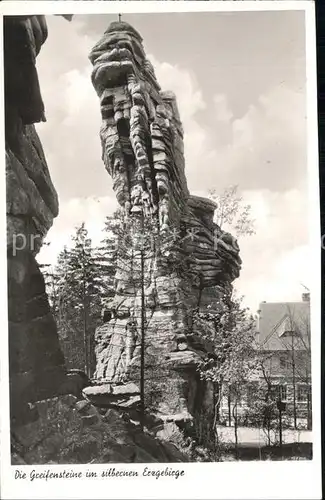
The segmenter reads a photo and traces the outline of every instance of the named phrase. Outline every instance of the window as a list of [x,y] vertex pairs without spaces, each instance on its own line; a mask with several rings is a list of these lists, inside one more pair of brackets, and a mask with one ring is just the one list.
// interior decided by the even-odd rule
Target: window
[[298,385],[297,388],[297,402],[307,402],[308,398],[309,391],[309,387],[306,385]]
[[280,368],[287,369],[289,369],[291,366],[290,360],[284,355],[283,354],[280,358]]
[[285,385],[273,385],[271,388],[271,397],[275,400],[280,400],[284,403],[287,399],[287,386]]
[[229,395],[230,399],[233,404],[237,404],[237,406],[242,406],[243,404],[243,398],[241,394],[236,386],[230,386],[229,391]]
[[257,394],[258,389],[257,384],[252,383],[247,386],[247,402],[249,405],[253,403],[256,400]]
[[276,385],[272,385],[270,388],[270,395],[272,399],[276,399],[278,395],[278,386]]
[[277,329],[278,331],[279,337],[291,337],[295,335],[294,326],[293,320],[292,322],[289,317],[285,317],[282,322]]
[[284,370],[288,370],[292,369],[292,361],[288,355],[284,354],[280,356],[280,368],[283,368]]
[[287,399],[287,387],[284,385],[279,385],[279,397],[280,401],[285,402]]
[[286,330],[280,335],[283,337],[292,337],[296,336],[296,331],[292,330]]

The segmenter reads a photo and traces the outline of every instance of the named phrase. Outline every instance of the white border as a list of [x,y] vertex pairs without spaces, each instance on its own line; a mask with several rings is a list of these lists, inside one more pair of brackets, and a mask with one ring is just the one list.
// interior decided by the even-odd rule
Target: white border
[[[313,276],[311,290],[312,364],[313,388],[313,449],[314,457],[312,461],[298,462],[259,462],[178,464],[173,467],[186,470],[186,478],[152,480],[140,478],[133,479],[67,480],[32,483],[12,479],[15,468],[10,466],[9,399],[7,321],[6,257],[5,244],[1,245],[0,279],[3,286],[1,304],[3,308],[1,342],[1,497],[5,499],[65,498],[134,499],[217,499],[260,499],[264,498],[321,499],[320,379],[320,342],[321,338],[320,315],[321,270],[320,265],[320,224],[319,201],[316,64],[315,23],[314,2],[301,0],[295,1],[209,1],[117,1],[30,1],[14,1],[0,2],[0,15],[27,14],[79,14],[169,12],[229,11],[304,10],[306,14],[307,105],[308,131],[308,173],[309,181],[311,260],[313,264]],[[26,471],[51,468],[56,471],[64,469],[80,470],[106,468],[101,466],[60,466],[44,467],[23,466]],[[0,123],[0,136],[2,151],[4,151],[4,124],[2,115]],[[0,199],[5,200],[5,183],[2,175],[0,182]],[[5,219],[3,206],[0,217],[0,228],[5,236]],[[122,465],[118,468],[144,469],[142,464]],[[3,83],[1,78],[1,97],[3,105]],[[2,65],[3,54],[1,49],[0,56]],[[3,43],[1,22],[0,35]]]
[[321,464],[321,384],[320,376],[321,372],[321,254],[322,250],[320,242],[320,210],[319,175],[318,146],[317,88],[316,36],[315,25],[315,9],[308,8],[305,13],[306,17],[306,66],[307,84],[306,88],[307,130],[307,154],[308,176],[310,248],[310,258],[313,265],[313,275],[311,281],[311,341],[312,363],[312,397],[313,419],[313,446],[314,460]]
[[8,0],[1,3],[1,11],[3,15],[18,14],[35,14],[35,12],[45,14],[93,14],[116,13],[149,13],[172,12],[189,12],[214,11],[224,12],[231,11],[235,12],[242,11],[268,11],[291,10],[307,10],[313,8],[311,0],[226,0],[221,1],[205,0],[198,1],[192,0],[172,1],[168,0],[162,1],[157,1],[147,0],[143,1],[137,0],[107,1],[81,0],[83,1],[69,0],[59,0],[55,1],[47,0],[42,1],[38,0],[18,1],[20,0]]

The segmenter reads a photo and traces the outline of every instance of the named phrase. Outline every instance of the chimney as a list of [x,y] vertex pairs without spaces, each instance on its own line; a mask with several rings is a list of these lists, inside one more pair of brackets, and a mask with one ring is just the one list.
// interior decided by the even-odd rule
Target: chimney
[[302,296],[302,301],[305,302],[310,302],[310,294],[309,292],[307,293],[303,293]]

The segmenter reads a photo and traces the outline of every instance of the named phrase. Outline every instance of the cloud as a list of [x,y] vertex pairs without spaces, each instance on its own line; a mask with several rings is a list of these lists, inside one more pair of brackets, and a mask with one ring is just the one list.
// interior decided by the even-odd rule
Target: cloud
[[259,303],[263,301],[272,302],[281,302],[300,301],[304,290],[302,285],[310,287],[310,268],[304,264],[310,259],[310,247],[307,245],[303,245],[286,252],[277,259],[270,260],[261,256],[263,265],[258,266],[259,272],[251,274],[248,280],[244,273],[238,281],[238,289],[244,296],[244,302],[254,313],[258,308]]
[[[202,126],[198,119],[198,115],[207,108],[207,104],[204,99],[202,92],[198,85],[195,74],[188,69],[180,66],[158,61],[152,54],[147,56],[152,63],[155,69],[155,73],[162,90],[169,90],[174,92],[177,98],[177,102],[184,130],[184,142],[185,170],[189,187],[195,184],[198,168],[201,163],[201,158],[206,156],[208,135],[206,128]],[[204,187],[206,190],[208,183],[208,179],[205,179],[205,183]]]
[[[274,87],[259,97],[256,104],[251,104],[244,115],[236,119],[225,94],[214,94],[211,104],[206,101],[195,76],[189,69],[159,61],[152,55],[148,58],[153,62],[158,80],[164,90],[172,90],[176,94],[185,133],[184,140],[187,179],[190,189],[205,190],[212,186],[222,190],[231,184],[239,184],[242,190],[256,190],[267,189],[277,193],[301,187],[306,177],[306,153],[305,94],[291,88],[283,83]],[[207,114],[213,115],[208,123]]]
[[69,23],[58,17],[48,16],[49,39],[43,48],[37,61],[43,98],[45,103],[47,122],[36,126],[43,144],[53,181],[59,194],[61,203],[73,197],[102,196],[112,193],[111,180],[105,169],[101,159],[101,146],[99,136],[99,132],[101,120],[99,102],[97,95],[91,84],[90,76],[92,67],[88,59],[88,55],[96,40],[79,33],[82,25],[77,19]]
[[[234,283],[240,293],[246,295],[246,302],[254,311],[261,300],[281,301],[300,296],[299,282],[308,278],[309,260],[306,253],[307,238],[306,163],[305,96],[303,88],[291,87],[288,82],[266,87],[250,104],[246,93],[241,116],[236,115],[227,94],[218,87],[214,93],[206,93],[195,72],[196,68],[160,60],[153,54],[148,56],[154,66],[157,78],[163,90],[175,91],[184,129],[185,168],[189,189],[194,193],[204,195],[210,187],[220,191],[232,184],[238,184],[246,203],[252,204],[252,215],[256,220],[256,235],[239,240],[243,262],[241,277]],[[99,101],[90,81],[91,65],[87,59],[88,54],[102,33],[87,35],[87,19],[75,18],[71,24],[58,17],[48,16],[49,38],[38,58],[40,80],[48,121],[38,127],[53,180],[58,192],[60,201],[60,214],[49,234],[51,245],[42,250],[40,258],[53,260],[72,234],[76,225],[85,222],[95,243],[100,236],[104,217],[113,211],[116,203],[111,180],[102,163],[99,135],[100,121]],[[240,96],[241,89],[239,80],[238,91]],[[208,61],[210,54],[204,54]],[[209,78],[209,68],[205,77]]]
[[115,197],[110,197],[105,197],[73,198],[61,204],[61,214],[54,222],[53,226],[49,232],[47,240],[50,244],[47,246],[43,246],[38,257],[39,263],[55,263],[57,256],[63,249],[65,245],[69,246],[71,243],[71,238],[75,233],[77,227],[84,223],[89,236],[92,240],[93,245],[98,245],[103,237],[103,230],[105,218],[116,210],[117,204]]
[[267,188],[274,191],[285,191],[294,187],[298,187],[306,175],[306,152],[305,105],[304,94],[293,90],[283,85],[274,88],[268,93],[260,97],[257,105],[251,106],[245,115],[240,119],[235,120],[232,124],[232,142],[224,153],[224,159],[228,164],[232,176],[240,179],[243,189],[256,189]]
[[221,94],[217,94],[213,96],[213,100],[215,111],[215,118],[217,121],[229,123],[232,119],[233,118],[233,114],[229,107],[227,100],[225,95]]
[[239,184],[243,190],[251,190],[268,189],[276,192],[289,190],[293,188],[301,188],[306,178],[306,145],[305,100],[304,93],[293,90],[283,84],[274,88],[259,98],[257,104],[249,106],[245,114],[239,118],[235,118],[225,95],[218,94],[213,97],[213,106],[208,106],[211,115],[210,126],[206,127],[198,119],[194,128],[204,139],[200,141],[195,141],[195,135],[191,140],[196,150],[195,159],[199,162],[195,165],[189,162],[189,180],[199,189],[206,189],[207,185],[211,185],[222,190],[230,184]]
[[[251,105],[242,118],[235,119],[225,95],[221,94],[213,96],[214,128],[210,129],[200,121],[200,112],[208,107],[196,80],[187,69],[153,60],[157,77],[163,89],[172,89],[176,94],[185,132],[185,151],[187,180],[193,193],[204,196],[209,187],[216,186],[221,191],[230,184],[238,184],[245,203],[250,204],[252,217],[256,222],[256,235],[240,239],[243,266],[241,277],[234,284],[245,297],[245,303],[254,311],[261,300],[279,301],[284,300],[299,300],[301,291],[300,282],[308,272],[308,261],[304,250],[308,241],[307,206],[306,192],[301,185],[306,177],[304,106],[304,96],[281,84],[259,98],[257,105]],[[219,136],[213,144],[212,133]]]
[[301,293],[300,282],[308,282],[310,273],[310,260],[307,256],[306,251],[309,239],[306,211],[307,202],[303,193],[297,189],[277,193],[267,190],[243,192],[245,203],[250,203],[252,208],[252,217],[256,219],[256,235],[240,239],[239,243],[243,265],[240,278],[234,282],[234,286],[239,289],[241,294],[245,295],[245,303],[254,310],[261,300],[274,301],[299,300]]

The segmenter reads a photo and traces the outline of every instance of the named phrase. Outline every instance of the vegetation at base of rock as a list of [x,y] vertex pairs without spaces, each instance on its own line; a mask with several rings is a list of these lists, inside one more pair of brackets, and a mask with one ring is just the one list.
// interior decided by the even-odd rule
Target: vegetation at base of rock
[[68,368],[82,369],[89,375],[94,369],[94,333],[101,320],[101,298],[107,291],[106,281],[102,277],[102,268],[98,264],[98,254],[93,247],[84,224],[80,224],[72,238],[72,244],[70,248],[66,247],[59,253],[56,266],[43,266],[45,276],[47,284],[47,290],[53,314],[57,323],[60,342],[64,353]]
[[19,450],[19,455],[16,451],[13,457],[13,465],[20,463],[39,465],[43,464],[118,463],[145,463],[184,462],[189,461],[189,457],[180,451],[173,445],[142,431],[129,420],[127,416],[113,409],[107,410],[103,417],[93,405],[84,406],[84,400],[78,400],[75,396],[67,395],[43,401],[37,402],[35,406],[39,416],[37,420],[21,427],[15,428],[13,434],[13,442]]

